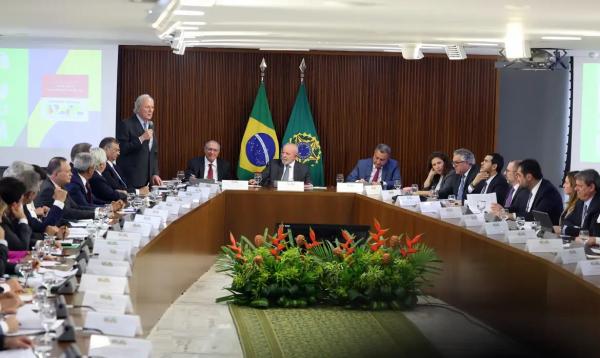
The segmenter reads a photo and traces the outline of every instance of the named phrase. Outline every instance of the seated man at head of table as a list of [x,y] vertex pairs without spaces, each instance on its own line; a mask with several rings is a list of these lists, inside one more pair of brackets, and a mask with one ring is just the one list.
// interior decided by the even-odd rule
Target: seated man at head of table
[[[263,170],[260,185],[264,187],[270,186],[274,186],[276,181],[302,181],[306,185],[311,185],[311,181],[309,168],[296,160],[298,152],[298,148],[296,144],[290,143],[286,143],[281,150],[281,159],[272,159]],[[254,185],[257,184],[252,178],[249,183]]]
[[401,176],[397,161],[390,158],[391,154],[391,148],[385,144],[378,144],[375,149],[372,158],[367,158],[359,160],[354,168],[345,180],[348,182],[381,183],[384,189],[393,189],[395,181],[401,181]]
[[212,179],[216,181],[227,180],[233,179],[231,172],[231,167],[229,162],[219,157],[221,146],[216,140],[208,140],[204,146],[204,151],[205,155],[191,159],[188,163],[188,166],[185,172],[185,178],[190,179],[191,177],[199,179]]

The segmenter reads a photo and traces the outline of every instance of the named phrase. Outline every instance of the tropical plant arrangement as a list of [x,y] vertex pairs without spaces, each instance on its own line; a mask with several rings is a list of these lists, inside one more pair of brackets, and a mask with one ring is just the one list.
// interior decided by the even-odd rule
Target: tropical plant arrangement
[[374,230],[367,239],[356,240],[348,231],[341,231],[342,240],[337,239],[333,242],[316,240],[314,231],[310,228],[308,241],[302,234],[294,237],[291,231],[285,232],[281,225],[275,234],[269,235],[268,230],[254,237],[253,242],[243,236],[238,240],[230,233],[230,244],[222,247],[222,252],[217,261],[217,271],[226,273],[233,278],[231,287],[226,288],[232,294],[217,299],[217,303],[225,301],[261,308],[276,307],[304,307],[316,304],[344,306],[350,308],[373,309],[409,309],[415,306],[422,287],[430,282],[430,275],[440,271],[440,261],[433,250],[420,242],[422,235],[417,235],[411,238],[404,234],[385,237],[388,229],[383,229],[378,221],[374,220]]

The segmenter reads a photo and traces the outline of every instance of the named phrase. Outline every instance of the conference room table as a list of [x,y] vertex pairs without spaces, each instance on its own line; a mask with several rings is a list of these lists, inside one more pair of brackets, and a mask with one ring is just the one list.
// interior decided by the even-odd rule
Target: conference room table
[[432,287],[426,289],[426,293],[436,297],[478,319],[519,342],[538,351],[574,355],[581,355],[595,351],[598,333],[596,328],[600,319],[600,276],[583,277],[574,273],[574,265],[561,265],[553,262],[553,254],[538,255],[527,252],[523,245],[510,245],[498,237],[488,237],[482,233],[481,227],[464,228],[455,220],[444,220],[393,205],[374,198],[352,193],[338,193],[331,189],[324,191],[286,192],[269,189],[251,189],[246,191],[227,190],[213,197],[171,223],[137,253],[130,282],[131,296],[135,311],[141,316],[144,331],[148,332],[172,303],[193,283],[213,265],[222,245],[227,244],[230,232],[237,238],[242,235],[251,238],[269,228],[271,233],[277,223],[285,222],[319,224],[348,224],[371,225],[376,218],[391,233],[424,234],[422,241],[434,249],[443,262],[441,273],[434,278]]

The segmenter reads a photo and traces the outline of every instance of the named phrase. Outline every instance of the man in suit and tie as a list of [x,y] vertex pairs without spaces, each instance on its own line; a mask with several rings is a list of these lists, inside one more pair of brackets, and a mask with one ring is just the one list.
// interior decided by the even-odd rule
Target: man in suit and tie
[[501,174],[504,163],[503,157],[499,153],[486,154],[481,164],[480,170],[471,183],[468,188],[469,193],[479,194],[496,193],[497,203],[503,206],[505,202],[509,187],[505,177]]
[[143,94],[136,99],[134,106],[134,116],[117,123],[117,139],[120,145],[121,154],[117,161],[123,172],[123,178],[128,187],[137,189],[142,188],[148,185],[162,185],[162,181],[158,173],[158,144],[156,139],[153,134],[154,126],[152,120],[154,109],[154,101],[151,96]]
[[450,195],[455,195],[456,199],[462,201],[466,199],[466,195],[468,192],[468,188],[476,176],[479,172],[479,168],[475,163],[475,156],[470,150],[463,148],[458,148],[453,153],[453,160],[454,173],[449,175],[448,179],[444,183],[438,193],[440,199],[446,199]]
[[147,186],[137,189],[128,186],[124,178],[123,172],[117,164],[117,159],[120,154],[120,146],[118,141],[112,137],[106,137],[101,140],[99,147],[105,151],[107,159],[106,164],[106,169],[102,171],[102,175],[106,180],[107,184],[111,186],[115,190],[121,193],[126,197],[127,193],[135,193],[143,195],[147,195],[149,193],[149,189]]
[[533,159],[525,159],[519,165],[516,173],[516,177],[519,183],[520,187],[525,188],[529,190],[529,196],[526,207],[524,212],[516,212],[515,216],[523,216],[526,220],[530,221],[534,220],[532,211],[538,211],[547,213],[551,218],[553,225],[558,225],[560,216],[563,210],[563,206],[562,197],[554,185],[543,177],[542,171],[538,162]]
[[71,181],[65,186],[72,200],[81,208],[89,208],[93,209],[104,205],[104,203],[96,199],[93,195],[89,181],[93,175],[95,170],[90,153],[80,153],[75,156],[73,164],[74,173],[71,178]]
[[597,188],[600,188],[600,175],[593,169],[579,171],[575,176],[575,180],[576,184],[575,188],[578,200],[575,206],[573,213],[565,218],[562,229],[562,233],[569,236],[578,237],[581,230],[587,230],[590,234],[595,236],[600,234],[598,229],[600,225],[596,224],[596,220],[600,212],[600,194]]
[[212,179],[217,181],[233,179],[231,172],[231,167],[229,162],[218,157],[220,153],[220,144],[214,140],[210,140],[204,144],[204,150],[205,156],[193,158],[188,162],[188,166],[185,173],[186,179],[192,178],[205,179]]
[[[309,168],[296,160],[298,152],[298,148],[296,144],[288,143],[283,146],[281,153],[281,159],[274,159],[269,162],[262,173],[261,186],[274,186],[276,181],[301,181],[305,183],[305,185],[310,185],[311,183]],[[250,181],[251,184],[256,184],[253,178]]]
[[378,144],[374,151],[373,157],[359,160],[356,165],[346,179],[347,182],[380,183],[384,189],[393,189],[396,180],[401,181],[401,176],[397,161],[390,158],[391,154],[391,148],[385,144]]
[[506,209],[508,213],[523,212],[526,210],[527,203],[529,196],[529,191],[525,188],[521,188],[516,178],[516,173],[521,160],[514,160],[509,162],[504,172],[508,185],[509,189],[504,201],[504,206],[497,204],[491,204],[491,212],[497,216],[501,216],[502,209]]

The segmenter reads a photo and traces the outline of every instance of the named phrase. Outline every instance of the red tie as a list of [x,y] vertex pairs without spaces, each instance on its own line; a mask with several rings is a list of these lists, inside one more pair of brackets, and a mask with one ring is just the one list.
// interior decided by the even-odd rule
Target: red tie
[[213,164],[209,163],[209,167],[207,175],[207,179],[213,179],[213,170],[212,165]]
[[372,180],[373,183],[377,183],[379,181],[380,169],[381,168],[377,168]]

